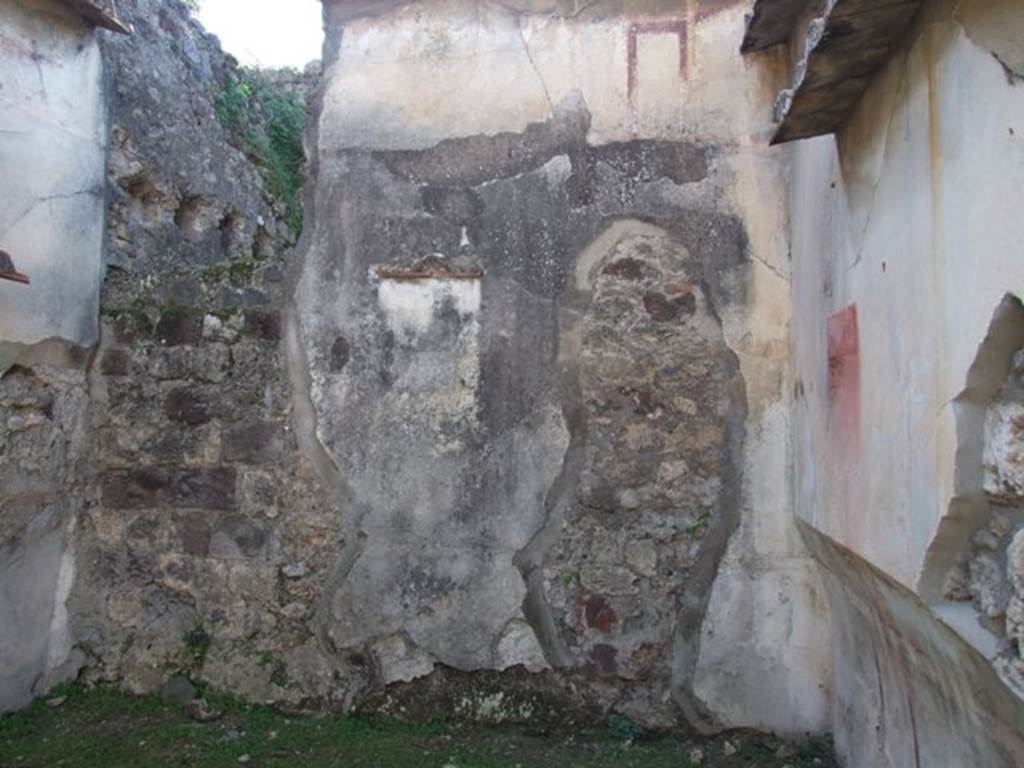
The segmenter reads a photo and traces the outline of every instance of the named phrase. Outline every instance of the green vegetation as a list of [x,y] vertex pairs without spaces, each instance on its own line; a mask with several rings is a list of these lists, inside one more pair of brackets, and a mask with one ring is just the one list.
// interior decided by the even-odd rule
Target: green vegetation
[[[284,715],[268,708],[251,707],[225,697],[210,702],[225,715],[213,723],[193,723],[180,709],[164,706],[154,699],[130,697],[108,688],[65,687],[21,714],[0,718],[0,764],[6,768],[113,768],[160,767],[235,768],[240,765],[282,768],[509,768],[533,766],[564,768],[687,768],[694,745],[674,738],[641,741],[639,731],[626,720],[616,721],[604,732],[557,736],[538,736],[511,729],[497,730],[436,723],[417,726],[347,717],[308,718]],[[835,766],[826,744],[812,743],[779,755],[777,742],[754,736],[745,739],[739,736],[702,743],[702,768],[739,768],[743,766],[810,768]]]
[[201,669],[212,641],[212,638],[201,624],[197,624],[196,627],[187,633],[184,638],[185,645],[192,664],[196,669]]
[[299,96],[275,86],[256,70],[245,69],[228,81],[215,99],[216,114],[230,141],[250,157],[260,170],[269,193],[284,205],[285,219],[296,238],[301,229],[302,219],[299,191],[304,180],[305,161],[303,138],[307,114],[306,106]]
[[230,263],[227,269],[231,283],[236,287],[244,287],[251,284],[255,272],[259,265],[258,261],[241,259]]
[[275,661],[273,653],[269,650],[265,650],[259,654],[257,664],[261,667],[267,667],[273,665]]
[[136,298],[132,303],[127,306],[110,308],[104,309],[104,314],[111,319],[116,321],[122,319],[127,319],[133,321],[137,327],[149,323],[149,312],[151,308],[151,304],[142,298]]

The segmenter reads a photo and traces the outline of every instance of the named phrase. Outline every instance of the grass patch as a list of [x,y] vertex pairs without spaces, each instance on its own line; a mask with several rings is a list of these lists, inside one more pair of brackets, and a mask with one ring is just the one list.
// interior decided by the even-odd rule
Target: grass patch
[[302,214],[299,192],[304,180],[305,164],[303,137],[307,116],[306,105],[298,95],[274,86],[257,71],[245,69],[229,78],[215,98],[215,112],[231,143],[246,153],[258,167],[270,194],[284,205],[286,221],[296,239],[301,230]]
[[[58,707],[39,700],[23,713],[0,718],[0,765],[9,768],[111,768],[162,767],[233,768],[242,765],[282,768],[489,768],[686,768],[693,745],[677,738],[641,741],[615,727],[598,732],[543,737],[512,729],[489,729],[438,723],[411,725],[349,717],[312,718],[289,716],[268,708],[248,706],[225,696],[213,702],[226,713],[218,722],[201,724],[190,721],[179,708],[163,706],[155,699],[131,697],[111,689],[71,687],[54,692],[48,700],[64,699]],[[738,768],[742,766],[809,768],[834,768],[827,744],[810,743],[786,756],[776,754],[775,742],[732,736],[729,742],[737,747],[724,754],[725,739],[701,744],[704,768]]]

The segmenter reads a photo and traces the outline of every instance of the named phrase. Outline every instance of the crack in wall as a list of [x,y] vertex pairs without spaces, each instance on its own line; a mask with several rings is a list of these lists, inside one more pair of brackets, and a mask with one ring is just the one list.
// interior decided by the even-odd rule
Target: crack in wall
[[1024,12],[1014,0],[992,0],[985,2],[959,0],[955,13],[956,21],[970,40],[983,51],[987,51],[1004,70],[1009,84],[1013,86],[1024,80]]
[[866,240],[874,214],[878,193],[889,158],[892,142],[892,132],[899,107],[903,102],[901,97],[906,87],[908,74],[908,62],[904,56],[900,64],[900,79],[891,100],[891,107],[883,135],[884,139],[881,162],[874,172],[875,178],[872,184],[866,217],[858,238],[856,255],[853,261],[847,266],[846,270],[850,271],[863,261]]
[[100,186],[64,193],[59,193],[36,198],[26,206],[9,222],[0,229],[0,237],[6,236],[10,231],[34,212],[39,207],[53,202],[70,200],[82,196],[94,196],[102,201],[105,193],[104,187]]
[[524,30],[522,16],[516,16],[516,25],[519,36],[522,42],[524,52],[528,59],[531,66],[537,77],[545,96],[551,114],[554,115],[555,111],[555,106],[545,79],[534,58]]

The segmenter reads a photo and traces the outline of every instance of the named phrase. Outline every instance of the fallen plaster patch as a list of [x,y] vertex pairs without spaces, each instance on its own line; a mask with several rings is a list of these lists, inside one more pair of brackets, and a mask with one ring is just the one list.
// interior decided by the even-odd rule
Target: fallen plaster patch
[[385,315],[389,330],[400,340],[406,343],[428,332],[438,312],[449,306],[456,310],[461,320],[479,312],[481,304],[481,286],[479,280],[464,280],[432,279],[413,282],[383,280],[378,289],[378,299]]

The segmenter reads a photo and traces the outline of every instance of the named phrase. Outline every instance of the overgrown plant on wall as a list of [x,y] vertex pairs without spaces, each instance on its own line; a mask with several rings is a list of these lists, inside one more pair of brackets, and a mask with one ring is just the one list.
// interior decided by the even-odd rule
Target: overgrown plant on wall
[[299,194],[304,178],[305,162],[303,134],[307,113],[306,106],[300,96],[270,82],[257,70],[245,69],[229,78],[215,98],[216,115],[232,144],[246,153],[258,166],[271,195],[284,206],[285,219],[296,239],[301,230],[302,216]]

